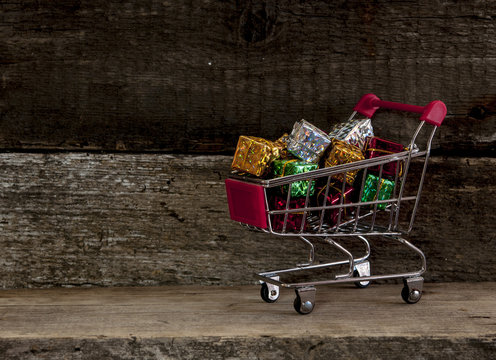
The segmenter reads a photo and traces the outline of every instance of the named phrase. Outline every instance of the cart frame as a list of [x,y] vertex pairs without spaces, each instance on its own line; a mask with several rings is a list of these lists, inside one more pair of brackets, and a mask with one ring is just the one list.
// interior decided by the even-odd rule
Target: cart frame
[[[412,230],[419,203],[433,139],[437,129],[442,123],[446,114],[446,106],[438,99],[424,107],[384,101],[372,94],[367,94],[360,99],[349,119],[351,122],[358,114],[371,118],[377,109],[381,108],[420,113],[420,121],[405,151],[304,173],[265,180],[232,174],[226,181],[226,186],[231,217],[253,230],[284,237],[295,237],[304,242],[309,248],[308,261],[291,268],[261,272],[256,274],[262,286],[261,297],[267,302],[274,302],[279,298],[280,287],[294,288],[296,293],[294,308],[299,314],[308,314],[315,308],[315,286],[339,283],[353,282],[358,287],[367,287],[371,281],[402,278],[404,285],[401,295],[406,303],[417,303],[422,295],[423,280],[421,276],[426,270],[426,257],[422,251],[404,238]],[[371,250],[369,237],[377,237],[398,242],[414,252],[420,257],[420,268],[414,271],[376,275],[371,275],[369,258]],[[377,166],[379,170],[376,192],[379,192],[384,165],[395,163],[394,189],[391,197],[385,200],[361,201],[366,177],[369,169]],[[330,185],[336,176],[340,176],[344,179],[349,171],[361,171],[361,184],[357,201],[345,202],[342,195],[338,204],[326,204]],[[348,265],[345,273],[335,275],[333,279],[301,282],[289,282],[280,280],[282,274]],[[344,260],[320,264],[315,264],[315,249],[314,244],[315,240],[322,240],[346,256]],[[304,207],[290,209],[291,185],[298,181],[308,181]],[[412,159],[423,161],[423,167],[418,184],[410,195],[405,192]],[[269,193],[272,189],[287,185],[286,209],[271,209],[269,202]],[[357,258],[336,239],[351,237],[359,239],[365,245],[365,253]],[[311,183],[324,180],[326,184],[323,205],[311,204],[310,195]],[[288,216],[297,213],[302,215],[302,221],[299,229],[288,229]],[[425,125],[432,127],[422,150],[416,144],[417,139]],[[413,202],[413,207],[406,220],[400,222],[400,211],[407,202]],[[331,226],[326,224],[324,215],[328,211],[338,211],[337,222]],[[274,229],[273,218],[278,215],[284,217],[282,229]],[[344,194],[346,182],[342,181],[341,194]],[[353,216],[347,219],[345,215],[350,209]],[[380,211],[378,206],[386,207]]]

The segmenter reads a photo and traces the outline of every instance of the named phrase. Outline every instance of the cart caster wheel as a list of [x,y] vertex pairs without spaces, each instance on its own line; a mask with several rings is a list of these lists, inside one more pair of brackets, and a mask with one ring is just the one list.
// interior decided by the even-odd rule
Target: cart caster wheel
[[300,314],[304,315],[308,314],[312,312],[315,304],[307,300],[303,304],[301,298],[297,295],[294,301],[294,309]]
[[278,300],[280,294],[279,291],[279,287],[276,285],[271,285],[273,284],[268,285],[267,283],[262,283],[261,288],[260,294],[262,299],[266,302],[268,303],[272,303]]
[[[370,271],[370,265],[369,261],[363,261],[365,262],[356,265],[353,273],[353,277],[370,276],[371,272]],[[370,285],[370,281],[357,281],[354,283],[357,288],[365,288],[369,286]]]
[[294,302],[294,309],[300,314],[304,315],[308,314],[312,312],[315,306],[315,288],[311,287],[309,288],[305,288],[295,289],[296,295]]
[[407,303],[409,304],[413,304],[417,303],[420,299],[422,295],[421,291],[414,289],[410,291],[410,289],[406,286],[404,286],[401,292],[402,299]]
[[[370,281],[357,281],[353,284],[358,288],[365,288],[369,286],[370,285]],[[356,269],[353,273],[353,277],[359,277],[360,275]]]
[[412,278],[404,279],[404,286],[401,292],[401,296],[404,301],[409,304],[414,304],[418,302],[421,298],[422,294],[423,282],[424,280],[421,276],[416,278]]

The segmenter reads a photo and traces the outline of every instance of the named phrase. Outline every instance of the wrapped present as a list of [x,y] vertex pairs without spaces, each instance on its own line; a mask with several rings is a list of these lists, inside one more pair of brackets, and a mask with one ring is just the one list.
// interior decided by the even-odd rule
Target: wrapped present
[[330,144],[330,140],[326,133],[304,120],[301,120],[295,123],[292,131],[289,137],[288,146],[288,151],[300,159],[307,162],[317,162]]
[[[309,171],[315,170],[318,168],[318,164],[313,163],[309,163],[295,159],[281,159],[273,161],[273,169],[274,177],[280,177],[308,172]],[[306,197],[309,184],[310,182],[310,196],[314,195],[314,185],[315,181],[301,180],[303,181],[297,181],[292,183],[291,188],[291,197]],[[287,193],[289,185],[283,185],[283,193]]]
[[280,149],[271,141],[262,138],[242,135],[239,138],[233,161],[231,167],[232,169],[257,176],[261,176],[268,172],[271,162],[275,159],[279,157]]
[[[341,184],[330,184],[327,196],[325,198],[327,186],[322,187],[317,189],[317,197],[316,195],[317,206],[323,206],[339,205],[343,196],[343,203],[351,203],[352,201],[351,197],[354,189],[351,186],[345,185],[344,195],[343,193]],[[326,209],[324,213],[324,221],[329,225],[333,226],[337,223],[339,215],[339,208],[334,209]],[[342,208],[341,215],[341,223],[348,212],[348,208]],[[320,217],[320,211],[317,215]],[[324,205],[324,198],[326,200]]]
[[[303,219],[303,211],[301,212],[288,213],[286,223],[285,231],[300,231]],[[285,210],[287,202],[286,198],[281,196],[273,196],[271,203],[271,209],[276,210]],[[273,230],[278,231],[282,231],[284,224],[285,214],[276,214],[272,216],[272,226]],[[304,208],[305,204],[305,198],[294,198],[290,200],[288,209]]]
[[[331,167],[344,164],[366,159],[359,148],[346,142],[334,139],[332,142],[332,147],[325,161],[325,167]],[[346,184],[352,185],[359,170],[352,170],[346,172]],[[333,178],[343,182],[344,178],[343,173],[333,175]]]
[[[365,157],[369,159],[377,157],[401,152],[405,150],[403,145],[386,140],[381,139],[377,137],[372,137],[368,139],[365,150]],[[397,165],[397,161],[393,161],[383,165],[382,173],[385,177],[389,177],[394,178],[396,174]],[[378,173],[380,170],[380,166],[376,166],[369,168],[369,171]],[[400,168],[398,174],[401,177],[402,167],[402,162],[400,162]]]
[[344,141],[348,143],[356,146],[362,150],[364,149],[367,139],[374,136],[371,120],[368,118],[363,119],[359,119],[349,122],[345,122],[335,125],[328,134],[329,138]]
[[285,132],[280,138],[275,141],[274,140],[274,145],[278,150],[278,159],[286,159],[291,157],[291,155],[288,151],[287,146],[289,139],[289,135]]
[[[380,182],[378,185],[379,177],[372,174],[368,174],[364,185],[363,186],[363,192],[361,200],[363,202],[373,201],[380,200],[385,200],[390,199],[393,193],[394,187],[394,181],[382,178],[381,177]],[[387,203],[377,204],[377,208],[382,210],[386,208]]]

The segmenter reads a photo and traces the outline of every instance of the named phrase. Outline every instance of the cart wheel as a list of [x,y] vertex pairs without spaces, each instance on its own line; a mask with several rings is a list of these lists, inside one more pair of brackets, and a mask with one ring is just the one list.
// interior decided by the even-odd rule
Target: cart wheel
[[[315,288],[311,288],[295,289],[296,295],[294,302],[294,309],[300,314],[304,315],[308,314],[312,312],[315,306]],[[303,296],[303,301],[302,299]]]
[[269,287],[266,283],[262,283],[261,288],[261,292],[260,290],[261,297],[264,301],[268,303],[272,303],[276,301],[279,297],[279,294],[278,287],[274,285],[271,285],[271,289],[269,289]]
[[404,301],[409,304],[413,304],[417,303],[420,299],[422,295],[422,292],[416,289],[412,289],[411,292],[408,286],[404,286],[401,292],[401,296]]
[[[369,286],[370,285],[370,281],[357,281],[353,284],[358,288],[365,288]],[[360,275],[358,271],[356,270],[354,270],[353,275],[353,277],[360,277]]]
[[300,314],[304,315],[308,314],[312,312],[314,307],[314,303],[307,301],[303,304],[302,305],[301,298],[298,296],[297,295],[294,301],[294,309]]
[[[361,277],[370,276],[371,274],[370,264],[369,261],[365,261],[361,263],[356,265],[353,273],[353,277]],[[354,283],[357,288],[365,288],[369,286],[370,285],[370,281],[357,281]]]

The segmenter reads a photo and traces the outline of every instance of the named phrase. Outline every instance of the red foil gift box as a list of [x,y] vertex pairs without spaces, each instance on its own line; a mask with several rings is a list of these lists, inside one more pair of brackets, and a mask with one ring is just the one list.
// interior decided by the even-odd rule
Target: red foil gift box
[[[326,208],[328,206],[337,205],[341,204],[341,198],[343,197],[343,204],[352,203],[352,195],[354,188],[345,184],[344,197],[342,190],[342,183],[336,183],[334,184],[330,184],[325,204]],[[324,223],[333,226],[337,224],[339,216],[339,208],[332,209],[325,209],[324,216]],[[317,206],[324,206],[324,200],[326,193],[326,186],[317,189]],[[342,207],[341,214],[340,223],[342,223],[347,215],[351,212],[351,207]],[[322,211],[318,211],[316,214],[320,220],[321,212]]]
[[[287,214],[286,226],[285,231],[294,232],[299,232],[301,228],[303,217],[303,211],[301,212],[295,212]],[[286,197],[278,196],[277,195],[272,198],[271,204],[273,210],[286,210]],[[273,230],[278,231],[282,231],[284,224],[285,214],[276,214],[272,216],[272,226]],[[292,198],[289,203],[289,209],[293,209],[304,208],[305,204],[305,197],[298,198]]]
[[[403,145],[386,140],[375,137],[370,137],[366,145],[365,156],[367,159],[374,158],[387,155],[401,152],[405,150]],[[393,161],[383,165],[382,175],[386,177],[394,178],[396,174],[397,166],[397,161]],[[380,165],[372,167],[371,166],[368,170],[375,173],[379,173],[380,169]],[[399,177],[401,174],[403,165],[400,161],[400,167],[398,175]]]

